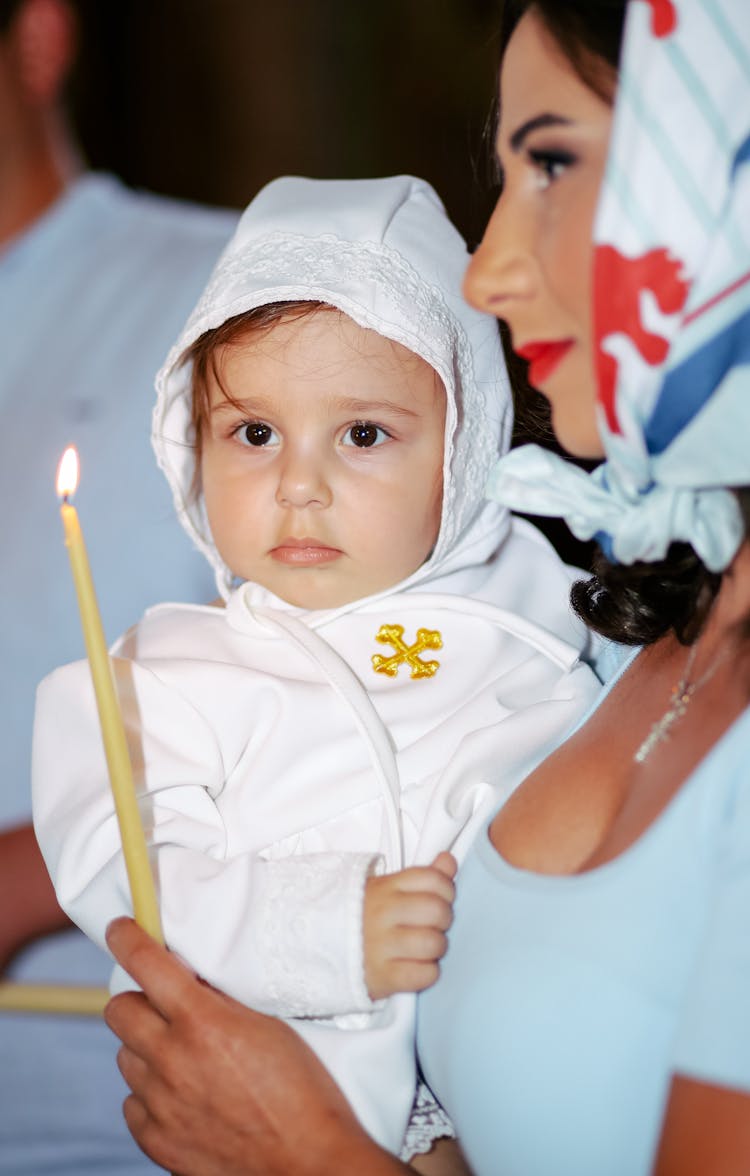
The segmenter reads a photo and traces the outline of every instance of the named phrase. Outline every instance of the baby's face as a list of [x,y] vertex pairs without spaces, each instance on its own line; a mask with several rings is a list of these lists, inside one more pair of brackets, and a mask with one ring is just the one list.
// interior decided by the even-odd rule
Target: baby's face
[[388,588],[408,576],[424,562],[436,542],[441,517],[445,410],[445,389],[431,366],[406,348],[358,325],[338,311],[322,310],[298,321],[283,321],[268,331],[227,346],[217,356],[216,366],[223,388],[210,376],[210,418],[205,429],[201,465],[203,491],[213,538],[224,561],[240,578],[257,582],[291,604],[308,609],[332,608]]

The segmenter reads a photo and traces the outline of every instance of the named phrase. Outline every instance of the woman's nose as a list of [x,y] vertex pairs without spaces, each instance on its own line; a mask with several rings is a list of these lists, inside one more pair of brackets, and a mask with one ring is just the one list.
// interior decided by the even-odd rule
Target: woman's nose
[[291,448],[281,455],[281,465],[276,494],[276,500],[279,505],[288,508],[302,509],[310,506],[321,507],[330,506],[332,499],[332,492],[322,459],[316,454]]
[[527,298],[533,293],[535,266],[529,239],[529,227],[521,217],[515,215],[512,203],[502,195],[494,209],[481,242],[473,254],[463,280],[463,293],[468,302],[480,310],[503,319],[509,316],[516,301]]

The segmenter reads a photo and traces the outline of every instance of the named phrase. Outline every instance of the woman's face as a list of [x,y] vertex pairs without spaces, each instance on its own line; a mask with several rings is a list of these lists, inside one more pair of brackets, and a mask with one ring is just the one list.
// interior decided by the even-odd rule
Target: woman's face
[[611,106],[593,91],[579,77],[533,9],[522,17],[508,44],[501,71],[500,92],[501,122],[496,146],[503,177],[503,191],[465,277],[464,292],[469,302],[507,322],[515,351],[529,362],[529,381],[549,399],[556,438],[570,453],[586,457],[601,457],[602,448],[596,425],[594,358],[591,315],[592,228],[597,199],[607,155],[612,115]]

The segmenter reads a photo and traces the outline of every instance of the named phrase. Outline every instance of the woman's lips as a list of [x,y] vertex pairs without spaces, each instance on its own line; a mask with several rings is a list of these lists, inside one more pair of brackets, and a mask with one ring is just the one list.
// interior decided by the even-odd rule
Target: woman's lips
[[339,558],[342,553],[339,549],[326,546],[311,538],[288,538],[270,551],[271,557],[277,561],[285,564],[297,566],[309,566],[332,562]]
[[516,349],[518,355],[529,363],[528,378],[530,385],[538,388],[551,374],[572,346],[573,341],[569,339],[555,342],[532,342]]

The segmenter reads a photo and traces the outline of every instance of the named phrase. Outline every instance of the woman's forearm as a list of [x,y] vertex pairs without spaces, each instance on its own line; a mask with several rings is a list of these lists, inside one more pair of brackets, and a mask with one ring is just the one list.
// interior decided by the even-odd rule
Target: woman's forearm
[[117,995],[106,1008],[106,1022],[123,1043],[117,1062],[132,1093],[123,1107],[128,1127],[143,1150],[160,1165],[186,1176],[328,1176],[357,1172],[367,1176],[402,1176],[410,1170],[368,1138],[330,1074],[300,1036],[283,1021],[257,1013],[201,982],[173,955],[152,941],[131,919],[118,919],[109,927],[108,944],[115,957],[144,990]]
[[0,907],[0,974],[19,949],[41,936],[69,926],[71,922],[59,906],[31,824],[0,831],[0,892],[5,897]]

